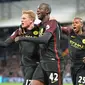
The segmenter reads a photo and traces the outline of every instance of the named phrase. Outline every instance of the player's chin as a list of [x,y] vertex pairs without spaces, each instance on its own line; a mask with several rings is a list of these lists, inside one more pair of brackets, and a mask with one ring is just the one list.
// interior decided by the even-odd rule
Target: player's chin
[[41,15],[38,15],[38,19],[41,20],[42,20],[42,19]]
[[38,16],[38,19],[41,20],[41,17]]
[[77,35],[79,31],[76,30],[74,31]]
[[78,31],[75,29],[72,30],[76,33]]
[[22,28],[26,28],[28,26],[22,25]]

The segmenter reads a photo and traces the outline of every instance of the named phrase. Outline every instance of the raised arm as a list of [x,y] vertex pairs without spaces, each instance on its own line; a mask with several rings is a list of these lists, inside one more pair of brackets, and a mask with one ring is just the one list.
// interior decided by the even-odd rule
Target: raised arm
[[62,32],[67,35],[71,33],[72,29],[73,28],[67,27],[61,27]]
[[13,32],[11,36],[4,41],[0,40],[0,46],[5,47],[9,46],[13,41],[14,43],[15,36],[16,38],[18,34],[18,30],[14,31],[16,32]]

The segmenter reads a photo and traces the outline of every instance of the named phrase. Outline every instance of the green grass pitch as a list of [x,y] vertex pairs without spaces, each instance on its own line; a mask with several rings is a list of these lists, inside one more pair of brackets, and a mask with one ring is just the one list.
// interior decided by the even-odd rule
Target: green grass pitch
[[[0,85],[22,85],[22,83],[1,83]],[[63,84],[66,85],[73,85],[71,84]]]
[[0,85],[22,85],[22,83],[0,83]]

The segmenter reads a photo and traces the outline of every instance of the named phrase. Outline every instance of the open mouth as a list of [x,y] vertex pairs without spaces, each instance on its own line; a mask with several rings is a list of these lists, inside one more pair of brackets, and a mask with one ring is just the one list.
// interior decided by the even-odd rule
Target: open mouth
[[24,23],[21,24],[24,25]]
[[74,32],[76,29],[76,27],[73,27]]
[[39,17],[41,15],[38,11],[37,16]]

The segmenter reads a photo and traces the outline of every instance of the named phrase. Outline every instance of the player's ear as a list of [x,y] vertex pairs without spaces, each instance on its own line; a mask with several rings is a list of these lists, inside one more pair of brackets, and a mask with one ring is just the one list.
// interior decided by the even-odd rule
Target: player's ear
[[30,20],[30,26],[33,22],[34,24],[33,20]]
[[84,26],[82,22],[81,27],[83,27]]
[[30,24],[31,23],[34,21],[30,20]]
[[47,9],[46,8],[46,13],[49,14],[49,10]]

